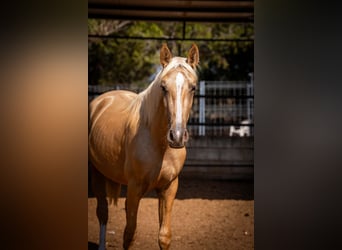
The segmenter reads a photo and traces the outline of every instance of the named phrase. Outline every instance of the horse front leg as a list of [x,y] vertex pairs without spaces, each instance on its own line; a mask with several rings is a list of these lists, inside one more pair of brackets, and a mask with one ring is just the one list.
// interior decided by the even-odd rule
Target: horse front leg
[[123,247],[125,250],[129,248],[134,241],[134,239],[137,223],[137,214],[140,201],[143,195],[143,188],[139,185],[134,184],[136,183],[130,182],[132,183],[128,183],[127,190],[127,197],[125,202],[126,210],[126,225],[124,233],[124,238]]
[[157,190],[158,195],[159,199],[159,221],[160,225],[159,236],[159,245],[160,249],[165,250],[169,249],[171,241],[171,211],[178,187],[178,176],[176,179],[172,181],[170,185],[165,189],[161,190]]

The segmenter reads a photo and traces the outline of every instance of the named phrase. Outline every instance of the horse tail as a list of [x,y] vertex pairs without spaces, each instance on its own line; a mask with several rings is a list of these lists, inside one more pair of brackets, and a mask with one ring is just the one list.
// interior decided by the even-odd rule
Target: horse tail
[[117,205],[118,199],[120,195],[121,189],[121,184],[114,182],[110,180],[106,179],[106,195],[108,199],[108,203],[110,206],[113,202],[116,207]]

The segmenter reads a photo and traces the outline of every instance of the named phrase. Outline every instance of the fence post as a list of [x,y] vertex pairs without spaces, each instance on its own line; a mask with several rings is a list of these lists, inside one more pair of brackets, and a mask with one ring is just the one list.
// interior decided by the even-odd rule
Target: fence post
[[[204,124],[205,122],[205,86],[205,81],[200,81],[200,86],[199,90],[200,94],[199,103],[199,123],[200,123]],[[199,125],[199,135],[201,136],[205,136],[205,125]]]
[[247,95],[249,98],[247,100],[247,120],[248,118],[251,122],[253,119],[253,110],[254,112],[252,105],[254,100],[253,100],[249,97],[254,95],[254,74],[252,72],[248,74],[250,77],[250,81],[247,85]]

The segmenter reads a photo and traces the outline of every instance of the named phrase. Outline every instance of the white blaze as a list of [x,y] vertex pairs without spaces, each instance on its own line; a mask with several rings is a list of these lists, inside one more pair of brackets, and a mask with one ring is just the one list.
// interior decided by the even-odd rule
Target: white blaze
[[176,114],[176,125],[177,127],[181,127],[182,121],[182,112],[181,97],[182,89],[184,82],[184,77],[182,73],[178,73],[176,77]]

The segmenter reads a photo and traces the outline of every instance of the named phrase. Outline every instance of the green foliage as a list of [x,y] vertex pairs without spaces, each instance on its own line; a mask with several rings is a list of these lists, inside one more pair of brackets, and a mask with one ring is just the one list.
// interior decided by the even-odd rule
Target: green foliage
[[[205,56],[206,60],[202,61],[202,69],[200,72],[200,78],[207,80],[248,80],[248,73],[253,72],[254,70],[253,56],[254,52],[254,46],[253,42],[214,42],[210,43],[202,44],[199,49]],[[208,61],[207,58],[211,58]]]
[[[111,39],[89,38],[88,46],[89,52],[89,84],[113,85],[118,83],[133,84],[140,86],[145,86],[151,82],[151,76],[156,73],[159,66],[159,50],[163,41],[157,40],[123,39]],[[200,79],[209,80],[243,80],[248,79],[248,73],[253,72],[253,65],[254,43],[250,41],[195,41],[200,50]],[[182,38],[183,34],[183,23],[179,22],[153,22],[108,20],[88,19],[88,30],[89,34],[103,35],[114,35],[124,37],[145,37],[174,38]],[[226,39],[253,39],[254,33],[254,29],[252,24],[219,24],[187,23],[185,27],[185,38]],[[174,55],[186,56],[188,50],[193,42],[189,41],[167,41],[168,45]]]

